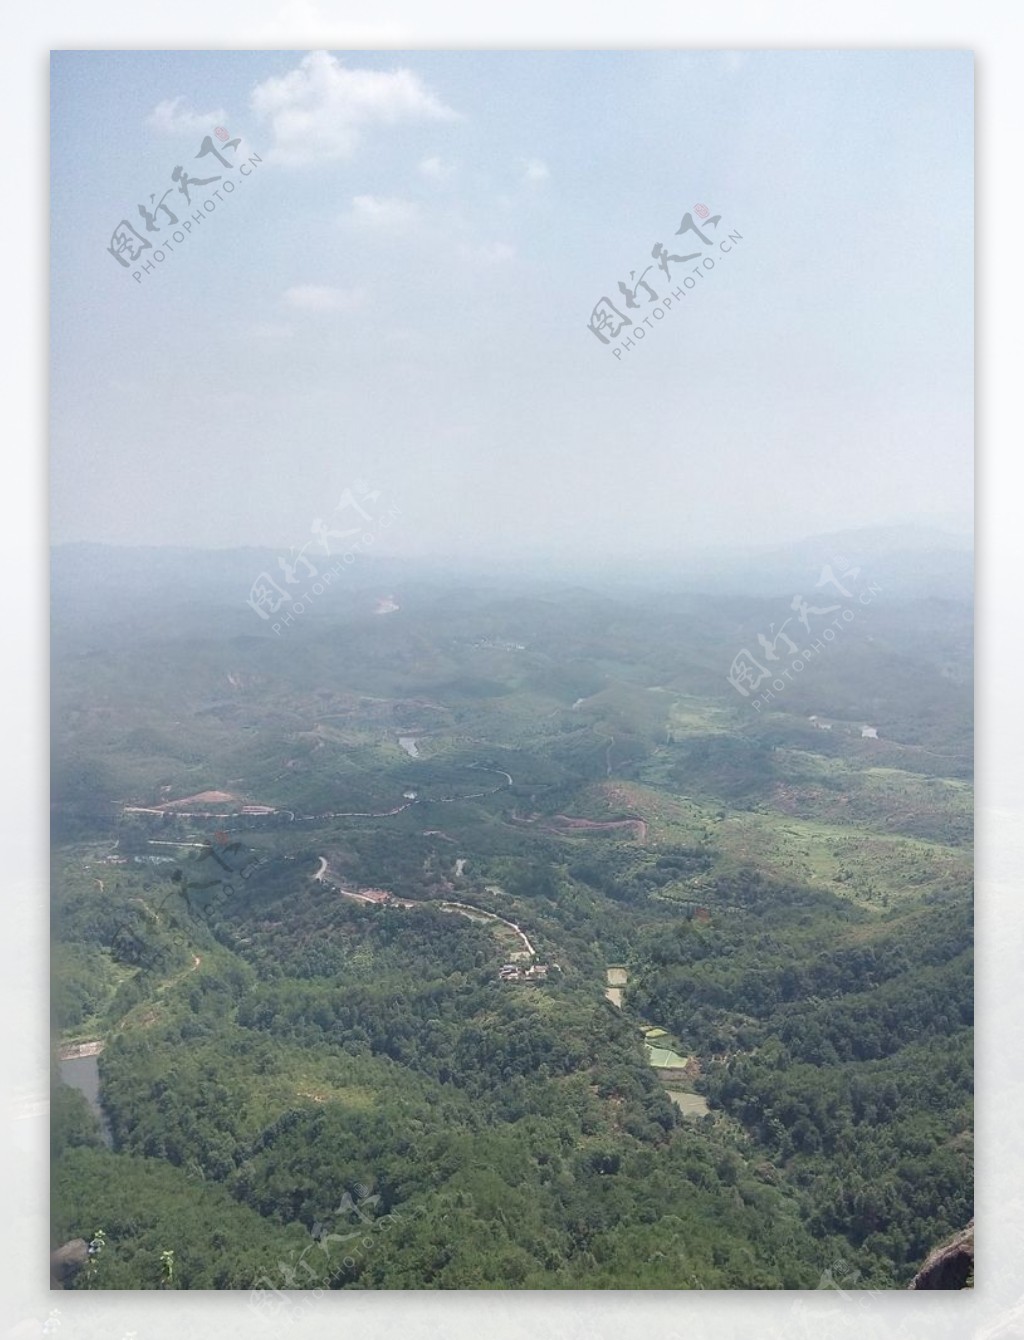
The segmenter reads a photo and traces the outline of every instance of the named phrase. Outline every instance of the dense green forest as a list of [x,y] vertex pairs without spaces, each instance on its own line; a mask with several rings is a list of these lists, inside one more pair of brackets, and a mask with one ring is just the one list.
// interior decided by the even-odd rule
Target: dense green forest
[[583,591],[408,584],[400,612],[380,619],[359,589],[281,641],[210,604],[169,605],[136,626],[60,622],[55,637],[52,1015],[55,1051],[95,1041],[109,1144],[84,1098],[54,1071],[52,1246],[80,1237],[95,1246],[71,1288],[813,1288],[837,1259],[858,1287],[903,1288],[932,1246],[964,1227],[972,1212],[972,959],[969,608],[908,600],[865,610],[859,637],[816,664],[769,709],[754,713],[725,680],[731,656],[767,622],[772,601],[596,595]]

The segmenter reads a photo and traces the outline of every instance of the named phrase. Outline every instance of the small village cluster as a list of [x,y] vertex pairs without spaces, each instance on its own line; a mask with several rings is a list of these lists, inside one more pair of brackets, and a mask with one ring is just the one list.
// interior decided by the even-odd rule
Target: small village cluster
[[499,971],[499,981],[506,982],[516,982],[530,984],[535,984],[547,980],[550,969],[559,966],[536,963],[527,968],[518,963],[505,963]]

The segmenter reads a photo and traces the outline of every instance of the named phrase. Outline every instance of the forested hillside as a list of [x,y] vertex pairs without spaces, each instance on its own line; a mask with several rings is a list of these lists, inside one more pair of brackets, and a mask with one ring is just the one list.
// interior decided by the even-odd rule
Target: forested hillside
[[972,1218],[972,958],[969,607],[907,598],[858,610],[858,630],[757,712],[726,678],[734,657],[774,615],[775,600],[409,579],[390,613],[366,577],[280,638],[200,592],[192,604],[150,602],[135,623],[57,620],[54,708],[53,1003],[55,1053],[97,1052],[107,1138],[80,1093],[54,1077],[52,1246],[80,1237],[96,1245],[69,1288],[301,1288],[812,1288],[841,1260],[849,1287],[905,1288],[929,1252]]

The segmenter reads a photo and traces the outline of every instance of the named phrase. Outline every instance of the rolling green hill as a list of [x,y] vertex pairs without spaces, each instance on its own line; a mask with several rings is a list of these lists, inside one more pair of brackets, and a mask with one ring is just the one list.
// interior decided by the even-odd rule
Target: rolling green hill
[[[74,1287],[796,1288],[813,1287],[834,1258],[850,1262],[860,1287],[904,1287],[932,1245],[954,1234],[972,1216],[970,607],[949,600],[881,599],[859,612],[855,628],[759,711],[726,681],[732,657],[775,619],[780,602],[766,596],[707,596],[387,574],[400,609],[379,616],[368,567],[326,607],[277,636],[227,603],[227,578],[191,579],[187,601],[163,592],[177,566],[156,567],[137,621],[97,605],[92,621],[66,614],[85,578],[78,570],[55,598],[53,952],[54,1045],[102,1041],[99,1071],[113,1145],[104,1149],[79,1096],[59,1087],[54,1120],[53,1243],[105,1232],[105,1246]],[[621,1008],[605,998],[607,965],[623,965]],[[643,1037],[652,1027],[670,1066],[652,1065]],[[160,1273],[160,1252],[175,1252],[173,1281]]]

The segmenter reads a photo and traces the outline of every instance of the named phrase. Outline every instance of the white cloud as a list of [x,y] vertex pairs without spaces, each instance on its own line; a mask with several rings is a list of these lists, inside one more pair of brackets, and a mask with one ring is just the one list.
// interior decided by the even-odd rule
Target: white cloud
[[445,164],[438,156],[432,156],[422,160],[418,165],[418,171],[423,177],[437,181],[445,180],[454,174],[455,170],[453,165]]
[[368,127],[420,120],[453,120],[457,115],[437,99],[413,71],[401,68],[389,72],[349,68],[328,52],[316,51],[304,57],[297,68],[282,76],[269,78],[254,88],[249,101],[254,114],[269,124],[275,137],[267,158],[292,165],[351,158]]
[[147,117],[146,125],[161,134],[176,135],[187,133],[209,134],[226,121],[226,113],[221,109],[203,113],[197,113],[183,106],[184,99],[180,97],[160,102]]
[[395,197],[377,197],[370,195],[354,196],[351,210],[343,217],[343,221],[351,226],[370,232],[384,232],[394,234],[406,233],[417,225],[420,215],[419,207],[413,202]]
[[284,300],[287,305],[297,310],[311,312],[350,312],[356,310],[362,303],[364,294],[359,290],[346,290],[329,286],[307,285],[300,285],[289,288],[284,295]]
[[548,179],[550,175],[548,167],[542,160],[536,159],[525,160],[523,176],[525,181],[534,183]]

